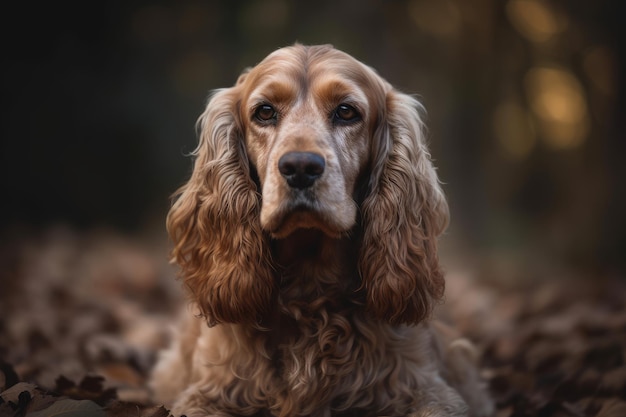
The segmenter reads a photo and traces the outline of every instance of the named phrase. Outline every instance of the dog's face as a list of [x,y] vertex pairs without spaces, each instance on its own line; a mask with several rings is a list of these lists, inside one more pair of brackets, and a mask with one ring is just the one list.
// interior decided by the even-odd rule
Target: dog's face
[[279,50],[242,76],[239,82],[242,93],[239,110],[248,157],[258,176],[262,190],[261,226],[274,237],[283,238],[300,228],[316,228],[333,237],[339,236],[354,226],[356,217],[355,188],[358,180],[370,162],[371,140],[383,101],[383,85],[370,69],[349,56],[337,50],[328,50],[318,56],[299,56],[291,51]]

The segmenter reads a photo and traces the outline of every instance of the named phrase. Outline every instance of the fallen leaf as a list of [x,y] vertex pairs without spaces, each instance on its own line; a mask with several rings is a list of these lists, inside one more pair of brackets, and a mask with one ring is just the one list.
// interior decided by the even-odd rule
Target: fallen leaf
[[94,402],[87,400],[79,400],[66,399],[56,402],[49,407],[43,410],[26,414],[26,417],[106,417],[104,410]]

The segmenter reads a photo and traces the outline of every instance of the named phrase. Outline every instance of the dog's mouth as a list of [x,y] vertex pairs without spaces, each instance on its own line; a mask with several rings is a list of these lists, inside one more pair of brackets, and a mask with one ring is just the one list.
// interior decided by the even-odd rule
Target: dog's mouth
[[260,216],[261,225],[273,238],[284,239],[297,230],[316,229],[331,238],[340,238],[355,226],[357,209],[356,202],[342,194],[340,190],[323,183],[321,187],[312,187],[300,190],[292,189],[274,189],[270,187],[262,196],[262,204]]
[[282,239],[287,237],[298,230],[307,229],[316,229],[331,237],[336,238],[340,237],[345,230],[339,225],[324,211],[319,208],[316,204],[310,203],[299,203],[280,208],[265,226],[265,227],[274,238]]

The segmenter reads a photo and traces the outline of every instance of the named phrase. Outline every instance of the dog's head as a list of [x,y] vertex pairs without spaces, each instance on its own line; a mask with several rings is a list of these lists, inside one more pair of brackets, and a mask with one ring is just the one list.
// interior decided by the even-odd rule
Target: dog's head
[[188,183],[182,187],[168,217],[168,230],[175,243],[174,258],[181,266],[181,274],[209,322],[257,322],[270,305],[275,289],[269,239],[285,239],[298,229],[318,229],[333,239],[345,236],[358,226],[359,270],[367,296],[367,308],[375,316],[395,324],[420,322],[430,312],[432,301],[442,296],[443,280],[437,260],[436,239],[447,223],[448,209],[423,137],[418,102],[395,90],[370,68],[348,55],[329,46],[309,46],[296,45],[273,52],[255,67],[243,73],[232,88],[216,91],[199,121],[200,142],[195,152],[194,170]]

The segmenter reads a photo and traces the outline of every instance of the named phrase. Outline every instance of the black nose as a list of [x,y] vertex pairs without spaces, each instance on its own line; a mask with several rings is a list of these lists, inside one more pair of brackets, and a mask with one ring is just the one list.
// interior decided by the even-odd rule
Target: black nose
[[306,152],[290,152],[283,155],[278,162],[278,168],[281,174],[286,180],[290,187],[300,189],[308,188],[323,174],[325,167],[325,161],[322,156],[314,153]]

